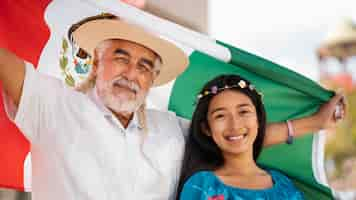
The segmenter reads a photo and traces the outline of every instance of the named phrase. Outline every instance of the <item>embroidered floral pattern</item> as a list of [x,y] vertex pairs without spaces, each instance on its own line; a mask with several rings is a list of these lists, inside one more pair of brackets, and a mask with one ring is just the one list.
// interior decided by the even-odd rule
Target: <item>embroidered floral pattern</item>
[[208,200],[224,200],[224,195],[216,195],[212,197],[209,197]]
[[277,171],[266,169],[273,179],[274,185],[270,188],[253,190],[255,189],[246,189],[225,185],[220,179],[216,177],[214,173],[210,171],[202,171],[198,172],[191,177],[190,178],[185,185],[181,194],[181,200],[225,200],[244,200],[248,199],[261,200],[267,199],[280,200],[303,200],[304,198],[302,193],[294,186],[293,182],[284,175]]

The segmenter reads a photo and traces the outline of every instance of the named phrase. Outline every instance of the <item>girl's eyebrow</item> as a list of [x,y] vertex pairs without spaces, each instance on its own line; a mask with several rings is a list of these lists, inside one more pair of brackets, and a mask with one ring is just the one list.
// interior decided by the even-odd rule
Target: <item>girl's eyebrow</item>
[[242,103],[244,104],[240,104],[235,107],[249,107],[253,105],[246,103]]
[[[216,112],[225,110],[225,108],[223,107],[219,107],[214,109],[210,112],[210,114],[214,114]],[[253,105],[246,103],[241,103],[243,104],[239,104],[235,107],[239,108],[244,107],[250,107]]]
[[210,112],[210,114],[214,114],[216,112],[225,110],[225,108],[221,107],[217,107],[219,108],[216,108]]

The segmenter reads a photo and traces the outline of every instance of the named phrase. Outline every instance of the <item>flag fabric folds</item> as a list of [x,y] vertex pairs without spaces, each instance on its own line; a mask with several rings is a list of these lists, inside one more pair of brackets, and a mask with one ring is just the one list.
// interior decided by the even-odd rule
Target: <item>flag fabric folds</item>
[[[252,82],[263,95],[263,101],[266,108],[269,123],[307,116],[314,112],[334,94],[324,89],[314,82],[284,67],[235,47],[213,39],[147,13],[118,1],[112,0],[103,1],[95,0],[72,1],[68,0],[41,0],[30,3],[24,0],[13,1],[7,0],[0,2],[0,47],[8,48],[22,58],[35,64],[40,72],[60,78],[67,84],[75,84],[83,80],[87,75],[85,71],[77,69],[72,58],[72,50],[70,40],[67,36],[67,32],[70,26],[84,18],[106,12],[112,13],[129,22],[141,25],[150,31],[177,44],[189,55],[190,64],[187,70],[175,80],[166,85],[152,90],[148,98],[148,105],[154,108],[163,110],[168,109],[189,120],[192,115],[196,95],[205,82],[220,74],[238,74]],[[299,189],[303,191],[307,199],[333,199],[331,191],[326,185],[325,175],[323,167],[323,136],[318,134],[310,135],[297,139],[293,145],[287,145],[283,144],[265,149],[259,161],[261,165],[281,170],[291,178]],[[20,190],[30,191],[31,167],[29,153],[30,145],[17,128],[7,118],[1,101],[0,104],[0,187],[13,188]]]

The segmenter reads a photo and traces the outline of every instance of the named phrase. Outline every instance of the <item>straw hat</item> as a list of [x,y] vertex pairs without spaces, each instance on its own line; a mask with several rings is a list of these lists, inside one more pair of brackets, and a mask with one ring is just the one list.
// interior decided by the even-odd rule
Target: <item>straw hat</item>
[[327,57],[335,57],[341,60],[343,60],[348,57],[356,55],[356,25],[351,19],[347,19],[341,22],[334,31],[328,33],[327,36],[317,51],[318,55],[321,60]]
[[115,19],[99,19],[97,20],[89,21],[79,26],[73,33],[73,39],[77,45],[83,49],[91,55],[93,55],[94,50],[100,42],[110,39],[120,39],[134,42],[142,45],[150,49],[160,56],[162,61],[162,65],[158,76],[154,82],[153,86],[157,86],[162,85],[174,79],[186,69],[189,63],[188,58],[183,51],[173,44],[150,33],[137,26],[129,24],[121,20]]
[[344,19],[346,20],[342,21],[334,31],[328,33],[326,39],[325,37],[324,44],[327,46],[336,46],[341,45],[347,43],[356,43],[356,24],[350,19]]

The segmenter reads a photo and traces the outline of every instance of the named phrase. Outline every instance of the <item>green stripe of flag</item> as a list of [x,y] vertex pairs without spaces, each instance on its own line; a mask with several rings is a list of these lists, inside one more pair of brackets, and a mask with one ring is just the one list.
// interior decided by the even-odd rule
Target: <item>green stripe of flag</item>
[[[225,63],[201,52],[196,51],[191,54],[190,59],[190,65],[186,71],[180,76],[176,80],[172,90],[169,105],[169,109],[175,112],[180,116],[190,119],[194,108],[193,104],[196,96],[204,83],[220,74],[238,74],[252,82],[256,87],[260,91],[265,95],[263,99],[266,109],[269,122],[281,121],[292,118],[296,118],[306,116],[316,111],[320,105],[329,99],[333,93],[324,89],[314,82],[308,79],[303,76],[267,60],[226,44],[219,42],[230,50],[232,57],[230,63]],[[308,135],[295,141],[294,145],[279,145],[265,149],[259,161],[262,165],[279,169],[292,178],[299,189],[303,191],[307,199],[332,199],[331,191],[327,188],[317,183],[313,175],[312,164],[312,153],[313,135]]]

